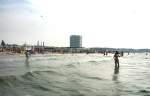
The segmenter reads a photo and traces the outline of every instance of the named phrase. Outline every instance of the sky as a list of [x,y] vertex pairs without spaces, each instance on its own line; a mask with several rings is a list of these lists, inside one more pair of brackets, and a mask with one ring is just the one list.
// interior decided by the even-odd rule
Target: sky
[[149,40],[150,41],[149,35],[150,31],[150,0],[0,0],[0,40],[4,40],[5,42],[11,44],[15,43],[16,44],[22,44],[26,43],[36,45],[38,40],[41,42],[45,42],[45,45],[50,46],[69,47],[69,41],[70,35],[82,35],[82,43],[83,47],[102,47],[125,48],[150,48]]

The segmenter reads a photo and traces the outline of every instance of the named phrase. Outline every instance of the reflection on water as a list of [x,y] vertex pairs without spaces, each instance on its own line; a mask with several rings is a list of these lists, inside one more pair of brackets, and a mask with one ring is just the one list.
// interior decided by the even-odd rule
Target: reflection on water
[[123,88],[121,82],[119,80],[119,67],[115,67],[114,70],[114,72],[112,80],[114,81],[115,95],[113,96],[122,96],[123,95],[122,92]]
[[119,67],[115,67],[114,70],[113,79],[114,81],[118,81],[119,71]]
[[30,64],[29,59],[30,58],[26,58],[25,61],[25,65],[28,67],[30,67],[29,62]]
[[119,67],[115,67],[114,72],[114,74],[119,74]]
[[28,58],[25,59],[25,65],[27,73],[28,72],[32,72],[30,66],[30,59]]

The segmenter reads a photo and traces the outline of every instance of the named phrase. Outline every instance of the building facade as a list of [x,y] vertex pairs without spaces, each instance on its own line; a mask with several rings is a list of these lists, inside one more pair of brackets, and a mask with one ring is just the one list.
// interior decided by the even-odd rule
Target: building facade
[[71,35],[70,38],[70,47],[73,48],[81,48],[82,46],[82,36],[78,35]]

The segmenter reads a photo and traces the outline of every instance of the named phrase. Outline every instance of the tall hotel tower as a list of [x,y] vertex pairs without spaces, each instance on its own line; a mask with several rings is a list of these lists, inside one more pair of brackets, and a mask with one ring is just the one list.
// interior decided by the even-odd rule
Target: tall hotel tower
[[71,35],[70,38],[70,47],[73,48],[81,48],[82,46],[82,36],[78,35]]

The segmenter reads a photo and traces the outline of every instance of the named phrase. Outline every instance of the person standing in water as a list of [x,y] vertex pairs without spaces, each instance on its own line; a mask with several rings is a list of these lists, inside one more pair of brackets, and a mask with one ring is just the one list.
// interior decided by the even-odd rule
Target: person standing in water
[[119,53],[120,52],[116,51],[113,57],[114,59],[115,64],[115,68],[119,68],[119,61],[118,57],[120,57],[119,54]]
[[30,57],[28,56],[31,56],[30,52],[28,51],[30,50],[26,50],[25,54],[27,59]]

